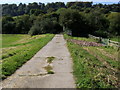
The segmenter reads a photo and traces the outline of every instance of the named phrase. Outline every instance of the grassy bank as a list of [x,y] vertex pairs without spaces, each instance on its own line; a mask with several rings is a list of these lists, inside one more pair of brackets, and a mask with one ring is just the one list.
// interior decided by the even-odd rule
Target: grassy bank
[[[116,56],[118,53],[117,49],[110,47],[94,47],[88,46],[90,47],[82,46],[81,46],[69,41],[67,41],[67,45],[72,57],[73,61],[73,72],[75,79],[76,83],[76,87],[79,88],[117,88],[118,86],[118,71],[119,69],[118,60]],[[72,39],[83,40],[83,39],[84,38],[76,37],[72,37],[65,35],[63,36],[67,39]],[[89,41],[95,41],[90,39],[88,39],[90,38],[85,38],[84,40]],[[110,51],[115,51],[113,52],[108,52]]]
[[115,37],[109,39],[113,41],[119,42],[120,36],[117,36]]
[[1,63],[2,61],[2,77],[3,79],[15,72],[17,68],[18,69],[20,67],[26,62],[32,58],[35,54],[37,52],[44,46],[52,39],[54,35],[50,34],[46,34],[44,35],[40,35],[32,36],[32,37],[28,35],[3,35],[3,46],[2,59]]

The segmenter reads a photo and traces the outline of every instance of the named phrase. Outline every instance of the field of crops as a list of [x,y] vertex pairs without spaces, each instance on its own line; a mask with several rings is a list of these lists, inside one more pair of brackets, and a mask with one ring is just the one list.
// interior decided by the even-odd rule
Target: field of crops
[[[119,52],[118,48],[116,48],[108,46],[95,46],[97,41],[93,40],[89,38],[72,37],[65,35],[64,36],[67,41],[67,44],[70,52],[73,59],[73,72],[76,82],[76,87],[79,88],[117,88],[119,86],[118,77],[118,73],[120,69],[118,59],[118,52]],[[92,43],[90,42],[96,42],[94,43],[90,44]]]
[[20,34],[3,34],[2,37],[2,48],[0,48],[2,51],[1,56],[2,54],[2,61],[1,59],[0,63],[2,63],[2,76],[0,76],[1,77],[4,79],[5,78],[13,73],[26,62],[35,55],[36,51],[37,52],[44,46],[52,39],[54,35],[52,34],[47,34],[41,35],[31,36],[23,34],[24,35]]

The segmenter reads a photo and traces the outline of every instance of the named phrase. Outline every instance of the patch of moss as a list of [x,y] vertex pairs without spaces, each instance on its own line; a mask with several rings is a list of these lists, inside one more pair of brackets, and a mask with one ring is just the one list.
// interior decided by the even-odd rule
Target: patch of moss
[[53,57],[47,57],[47,63],[52,63],[52,61],[56,58],[52,56]]
[[47,69],[46,70],[48,74],[53,74],[55,73],[51,70],[53,69],[52,66],[49,65],[43,68]]

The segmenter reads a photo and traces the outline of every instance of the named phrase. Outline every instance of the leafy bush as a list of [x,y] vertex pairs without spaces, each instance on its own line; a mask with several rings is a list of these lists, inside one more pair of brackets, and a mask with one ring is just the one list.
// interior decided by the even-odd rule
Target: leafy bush
[[39,19],[35,21],[33,26],[31,28],[29,32],[30,35],[34,35],[48,33],[60,33],[62,30],[62,28],[56,20],[56,18],[50,18],[52,19],[48,18],[44,18],[40,20]]

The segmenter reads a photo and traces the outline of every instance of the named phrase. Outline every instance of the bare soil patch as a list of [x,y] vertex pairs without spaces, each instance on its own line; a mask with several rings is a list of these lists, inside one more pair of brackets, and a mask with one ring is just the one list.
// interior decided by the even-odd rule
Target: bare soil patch
[[91,42],[79,40],[71,39],[66,39],[69,41],[82,46],[99,46],[97,47],[104,46],[102,44],[94,42]]

